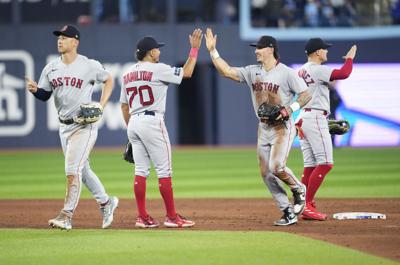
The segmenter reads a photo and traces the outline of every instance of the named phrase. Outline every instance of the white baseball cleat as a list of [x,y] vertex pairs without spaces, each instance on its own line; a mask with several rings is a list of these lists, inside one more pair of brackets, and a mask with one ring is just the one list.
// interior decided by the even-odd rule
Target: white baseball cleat
[[104,207],[100,207],[100,210],[103,216],[103,219],[102,228],[105,229],[107,228],[112,224],[113,220],[114,211],[118,208],[119,200],[117,197],[110,197],[108,202]]
[[67,230],[67,231],[72,229],[72,215],[64,211],[61,211],[58,216],[54,218],[49,220],[48,223],[52,228],[58,228],[62,230]]

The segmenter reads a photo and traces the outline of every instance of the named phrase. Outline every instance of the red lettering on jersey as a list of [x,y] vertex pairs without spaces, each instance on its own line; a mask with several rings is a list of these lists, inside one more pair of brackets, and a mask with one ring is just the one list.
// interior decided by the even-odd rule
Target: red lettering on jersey
[[132,81],[137,80],[137,72],[131,72],[129,75],[129,82],[134,82]]
[[256,92],[267,91],[271,92],[275,94],[279,93],[278,92],[279,86],[280,85],[267,82],[257,82],[252,84],[252,90]]
[[54,90],[57,86],[57,82],[56,79],[52,79],[51,84]]
[[261,82],[257,82],[257,83],[252,84],[252,87],[253,91],[257,91],[257,92],[262,90],[262,84]]
[[272,90],[273,93],[277,94],[279,87],[279,85],[275,84],[274,83]]
[[66,82],[66,86],[69,86],[69,81],[71,77],[64,77],[64,79]]
[[143,71],[141,72],[143,72],[143,76],[142,80],[148,81],[150,82],[152,78],[153,72]]
[[[55,89],[64,85],[63,79],[65,80],[65,84],[66,86],[70,85],[71,87],[75,87],[81,89],[83,82],[83,80],[78,78],[72,77],[74,78],[68,77],[59,77],[55,79],[52,79],[51,82],[53,89]],[[69,82],[70,81],[72,82]]]
[[128,83],[136,81],[149,81],[149,83],[152,79],[153,72],[145,71],[136,71],[128,73],[123,77],[123,78],[125,86]]
[[81,79],[77,79],[77,82],[76,87],[80,89],[81,89],[83,82],[83,80]]
[[270,91],[271,93],[273,86],[273,84],[272,83],[268,83],[268,91]]
[[307,72],[305,69],[300,69],[298,72],[298,76],[302,78],[305,82],[308,87],[311,84],[315,83],[315,82],[312,78]]

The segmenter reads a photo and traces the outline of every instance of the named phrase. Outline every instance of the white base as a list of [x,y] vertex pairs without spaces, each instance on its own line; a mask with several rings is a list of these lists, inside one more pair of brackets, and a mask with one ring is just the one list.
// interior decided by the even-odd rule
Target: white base
[[337,213],[333,214],[333,218],[336,219],[340,220],[357,219],[386,219],[386,215],[384,214],[379,213],[363,212],[344,212],[340,213]]

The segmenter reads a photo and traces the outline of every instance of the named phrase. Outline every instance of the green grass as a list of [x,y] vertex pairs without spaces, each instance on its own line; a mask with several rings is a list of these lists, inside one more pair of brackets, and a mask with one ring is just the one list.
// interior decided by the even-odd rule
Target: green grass
[[14,230],[2,229],[0,240],[0,263],[9,265],[18,264],[64,265],[71,264],[110,264],[114,265],[135,264],[188,264],[192,265],[217,264],[268,264],[281,265],[292,264],[301,265],[322,264],[327,265],[368,264],[399,264],[394,262],[362,253],[357,251],[282,232],[211,232],[189,231],[129,231],[73,230],[69,232],[63,232],[56,230]]
[[[229,197],[271,197],[259,175],[258,165],[254,148],[230,149],[174,149],[173,154],[174,186],[175,196],[179,198]],[[366,198],[371,197],[400,197],[400,148],[381,148],[359,149],[342,148],[334,150],[335,166],[318,192],[318,197]],[[0,152],[0,199],[47,198],[63,198],[65,189],[64,162],[61,150],[56,151]],[[99,151],[95,149],[91,156],[91,166],[103,182],[108,192],[123,198],[132,198],[132,191],[133,167],[121,159],[121,151]],[[299,149],[293,149],[288,160],[288,165],[300,178],[302,170],[302,157]],[[148,185],[148,198],[159,198],[157,179],[153,170]],[[92,198],[87,190],[83,189],[82,198]]]
[[[399,264],[387,260],[324,242],[280,232],[220,232],[190,231],[86,230],[74,229],[68,233],[57,230],[0,229],[0,264],[39,264],[44,265],[91,264],[191,264],[297,264],[325,264],[329,265],[346,264]],[[271,197],[260,177],[254,148],[239,149],[175,149],[173,153],[174,181],[175,196],[183,198],[232,197]],[[318,193],[318,197],[347,198],[378,197],[400,197],[400,148],[350,149],[335,149],[335,166]],[[65,192],[64,161],[61,150],[53,151],[0,152],[0,199],[25,199],[48,198],[63,199]],[[132,198],[132,189],[133,167],[121,159],[121,151],[94,150],[91,156],[91,166],[100,177],[108,192],[123,198]],[[302,170],[302,157],[299,149],[293,149],[287,164],[300,178]],[[147,193],[150,198],[160,198],[156,177],[153,171],[149,180]],[[82,198],[93,197],[83,188]]]

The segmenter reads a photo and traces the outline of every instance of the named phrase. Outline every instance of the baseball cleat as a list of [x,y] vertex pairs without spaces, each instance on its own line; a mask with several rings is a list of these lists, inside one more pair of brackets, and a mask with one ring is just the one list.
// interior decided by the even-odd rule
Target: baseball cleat
[[298,215],[302,213],[305,207],[306,201],[306,186],[302,184],[301,187],[292,190],[294,203],[293,202],[294,209],[293,207],[294,213],[294,214]]
[[298,219],[296,214],[294,214],[293,210],[291,207],[287,207],[283,212],[284,213],[282,217],[278,220],[274,222],[274,225],[279,226],[285,226],[292,225],[297,223]]
[[135,227],[140,228],[155,228],[159,226],[159,222],[151,217],[150,215],[146,215],[148,216],[145,218],[138,216],[135,225]]
[[178,214],[176,214],[175,218],[170,218],[167,216],[163,225],[169,228],[182,228],[191,227],[195,225],[195,222],[187,219],[184,217]]
[[57,217],[49,220],[48,223],[50,227],[54,228],[58,228],[62,230],[67,230],[67,231],[72,229],[72,215],[64,211],[61,211]]
[[313,220],[324,221],[327,219],[327,215],[319,212],[316,210],[312,203],[307,203],[307,204],[301,216],[303,220]]
[[108,202],[107,203],[104,207],[100,207],[100,210],[103,216],[102,228],[105,229],[109,227],[112,224],[113,220],[114,211],[118,208],[119,200],[117,197],[110,197]]

